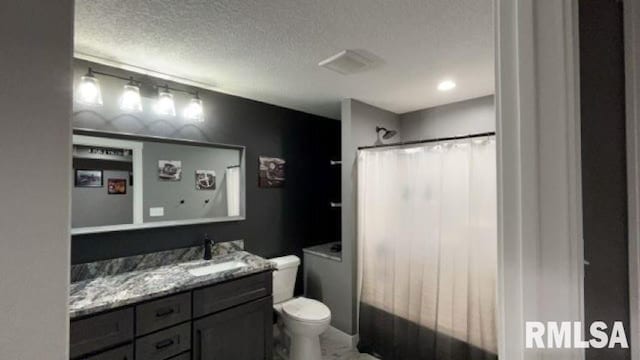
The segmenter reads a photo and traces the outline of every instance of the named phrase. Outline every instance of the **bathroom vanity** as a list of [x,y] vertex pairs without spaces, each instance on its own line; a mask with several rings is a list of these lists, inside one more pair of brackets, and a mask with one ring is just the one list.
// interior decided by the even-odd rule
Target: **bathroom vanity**
[[111,360],[189,360],[220,359],[249,360],[272,358],[272,326],[273,318],[272,277],[273,263],[254,255],[237,249],[216,249],[212,260],[202,260],[202,246],[79,265],[73,267],[70,300],[70,359]]

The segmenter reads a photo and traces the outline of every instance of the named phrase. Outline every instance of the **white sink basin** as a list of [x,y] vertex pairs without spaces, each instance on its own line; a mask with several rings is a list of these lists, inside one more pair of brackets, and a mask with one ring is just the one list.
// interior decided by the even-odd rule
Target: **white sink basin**
[[226,262],[206,265],[192,268],[187,271],[194,276],[202,276],[211,274],[219,272],[232,270],[248,266],[245,262],[239,261],[230,261]]

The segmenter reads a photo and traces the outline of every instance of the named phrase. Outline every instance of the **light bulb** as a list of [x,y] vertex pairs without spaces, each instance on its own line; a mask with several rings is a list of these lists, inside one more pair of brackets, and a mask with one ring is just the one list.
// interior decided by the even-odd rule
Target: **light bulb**
[[160,115],[175,116],[176,114],[175,110],[175,106],[173,96],[166,88],[164,89],[160,88],[158,95],[158,99],[156,103],[155,108],[156,113]]
[[100,106],[103,104],[99,81],[90,72],[86,75],[81,77],[80,82],[77,88],[76,95],[76,101],[82,104],[89,105],[94,105]]
[[187,106],[184,110],[183,114],[185,118],[195,121],[200,122],[204,121],[203,107],[203,103],[196,93],[196,97],[192,98]]
[[131,82],[124,86],[124,91],[120,98],[120,109],[124,111],[131,112],[142,112],[142,106],[139,87],[135,85],[135,83]]
[[456,83],[453,81],[449,80],[445,80],[445,81],[440,82],[437,87],[439,91],[448,91],[453,89],[456,87]]

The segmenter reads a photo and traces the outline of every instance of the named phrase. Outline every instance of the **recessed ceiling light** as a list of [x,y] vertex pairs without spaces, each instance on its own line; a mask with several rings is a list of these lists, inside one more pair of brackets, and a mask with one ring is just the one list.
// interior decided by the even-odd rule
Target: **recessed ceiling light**
[[454,81],[450,80],[447,80],[440,82],[437,87],[439,91],[448,91],[453,89],[456,87],[456,83]]

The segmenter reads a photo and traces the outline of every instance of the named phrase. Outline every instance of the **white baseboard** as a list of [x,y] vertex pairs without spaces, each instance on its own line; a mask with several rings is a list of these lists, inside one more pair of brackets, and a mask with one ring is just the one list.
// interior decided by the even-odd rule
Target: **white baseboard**
[[330,333],[332,337],[334,337],[340,341],[341,343],[348,344],[352,349],[356,348],[359,340],[359,336],[358,334],[352,335],[346,333],[332,326],[330,326],[326,333]]

